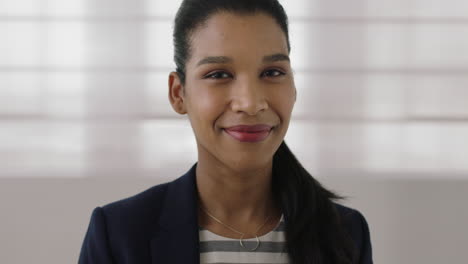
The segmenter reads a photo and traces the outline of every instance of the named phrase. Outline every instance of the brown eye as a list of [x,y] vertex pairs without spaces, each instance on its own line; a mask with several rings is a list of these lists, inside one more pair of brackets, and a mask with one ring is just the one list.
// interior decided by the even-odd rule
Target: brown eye
[[262,73],[262,77],[276,77],[280,76],[285,75],[285,73],[276,69],[269,69],[271,70],[267,70]]
[[231,75],[229,73],[222,71],[217,71],[204,76],[205,79],[220,79],[231,78]]

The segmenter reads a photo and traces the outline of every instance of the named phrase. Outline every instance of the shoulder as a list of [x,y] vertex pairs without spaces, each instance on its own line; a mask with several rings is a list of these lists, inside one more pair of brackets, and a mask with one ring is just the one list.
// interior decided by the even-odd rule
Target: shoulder
[[369,226],[366,219],[361,212],[355,209],[340,204],[334,203],[335,206],[339,215],[340,215],[341,222],[346,231],[354,242],[358,250],[360,259],[359,263],[372,263],[372,248],[371,244]]
[[146,238],[155,232],[159,229],[158,224],[167,190],[170,183],[164,183],[152,187],[142,192],[127,198],[123,199],[95,208],[92,213],[88,230],[88,236],[92,237],[99,233],[108,240],[112,248],[119,248],[127,246],[120,244],[131,243]]
[[[192,205],[196,191],[195,173],[196,163],[192,168],[183,175],[170,182],[168,182],[154,186],[142,192],[135,195],[97,208],[95,211],[99,211],[100,218],[107,224],[109,234],[113,231],[120,234],[125,232],[138,233],[149,233],[158,229],[160,223],[164,224],[162,220],[166,218],[162,216],[172,213],[181,211],[187,209],[187,206]],[[175,207],[181,210],[174,210]]]
[[361,212],[355,209],[338,203],[334,203],[334,205],[342,220],[347,221],[351,221],[352,223],[356,223],[356,221],[363,220],[365,220],[364,217]]
[[101,207],[103,214],[108,221],[110,221],[118,219],[118,223],[129,223],[140,222],[139,225],[144,224],[144,222],[154,223],[154,222],[160,213],[161,207],[165,198],[166,192],[170,183],[164,183],[152,187],[133,196],[110,203]]
[[101,207],[97,207],[92,213],[90,222],[82,246],[79,263],[114,263],[111,259],[124,259],[131,251],[134,256],[144,254],[140,252],[145,247],[145,243],[154,232],[157,231],[157,222],[169,183],[164,183],[153,187],[134,196],[111,203]]

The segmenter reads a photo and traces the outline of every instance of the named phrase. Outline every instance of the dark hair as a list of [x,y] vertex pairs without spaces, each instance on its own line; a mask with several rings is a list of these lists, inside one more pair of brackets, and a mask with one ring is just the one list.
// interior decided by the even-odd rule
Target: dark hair
[[357,263],[355,247],[350,238],[343,228],[339,214],[332,200],[338,200],[343,198],[326,189],[308,173],[283,141],[273,158],[273,169],[272,188],[276,202],[282,210],[285,217],[287,247],[292,263],[297,264],[305,263],[309,264],[328,263],[346,264],[351,263]]
[[[287,252],[293,264],[317,264],[332,263],[343,264],[354,263],[356,256],[352,242],[342,226],[340,217],[333,200],[341,199],[341,197],[326,189],[306,171],[283,141],[273,158],[272,190],[275,198],[275,202],[284,214],[286,227],[286,242]],[[288,18],[283,8],[277,0],[184,0],[176,15],[174,31],[174,43],[175,53],[174,58],[181,81],[185,83],[185,65],[190,56],[190,38],[194,31],[214,14],[224,11],[244,15],[263,13],[271,16],[281,28],[287,39],[288,50],[290,50],[288,27]]]

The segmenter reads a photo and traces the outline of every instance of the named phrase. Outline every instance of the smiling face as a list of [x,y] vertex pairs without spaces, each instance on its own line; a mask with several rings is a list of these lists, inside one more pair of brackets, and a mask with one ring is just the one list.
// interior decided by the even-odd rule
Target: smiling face
[[174,110],[181,114],[188,114],[197,142],[199,162],[214,162],[216,166],[227,167],[235,171],[258,169],[271,165],[273,156],[283,140],[289,125],[291,114],[295,101],[296,92],[288,54],[287,40],[284,33],[272,17],[261,13],[250,15],[243,15],[221,12],[212,16],[190,36],[190,57],[186,65],[186,84],[182,84],[176,73],[171,73],[169,79],[169,97]]

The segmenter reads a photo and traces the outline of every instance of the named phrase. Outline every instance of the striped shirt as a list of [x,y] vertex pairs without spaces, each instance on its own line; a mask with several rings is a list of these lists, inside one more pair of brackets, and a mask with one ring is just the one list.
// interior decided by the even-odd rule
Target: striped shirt
[[259,237],[260,243],[259,247],[254,251],[248,250],[255,248],[257,244],[256,238],[242,240],[245,248],[241,246],[238,239],[233,239],[220,236],[201,227],[199,228],[200,248],[200,264],[239,264],[262,263],[289,264],[288,255],[285,248],[285,226],[283,216],[282,216],[278,224],[273,230],[266,234]]

